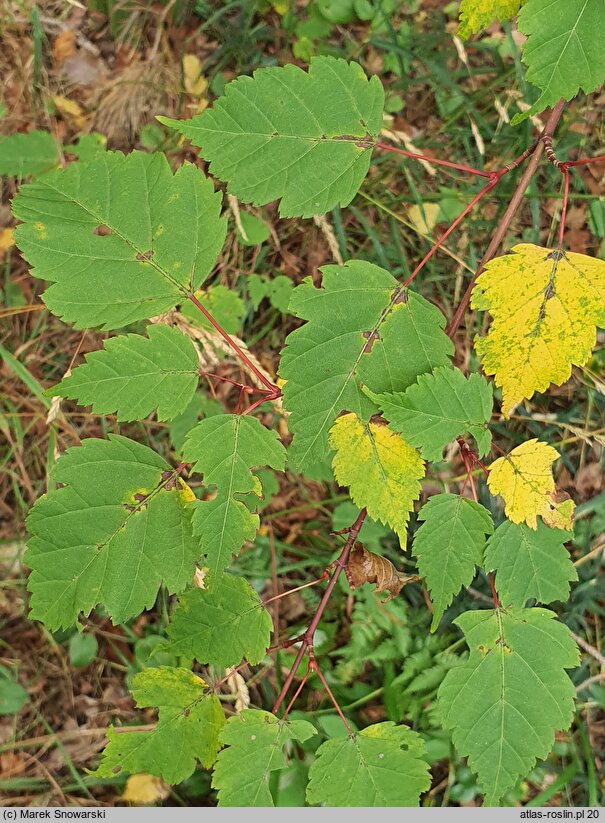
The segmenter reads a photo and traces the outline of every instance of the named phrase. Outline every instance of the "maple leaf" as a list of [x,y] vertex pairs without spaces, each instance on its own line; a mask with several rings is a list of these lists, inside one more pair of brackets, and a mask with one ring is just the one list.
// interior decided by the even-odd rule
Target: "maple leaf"
[[258,595],[245,579],[224,573],[217,579],[208,581],[209,589],[191,588],[182,595],[173,613],[167,632],[170,639],[170,652],[179,656],[196,659],[201,663],[219,665],[224,667],[233,666],[245,657],[252,665],[260,661],[269,645],[273,624],[270,615],[264,607]]
[[160,122],[179,131],[201,149],[201,155],[210,162],[210,172],[229,184],[229,191],[244,202],[262,205],[280,198],[279,212],[282,217],[309,216],[326,213],[337,205],[346,206],[352,200],[366,175],[376,139],[382,125],[384,90],[377,75],[368,80],[360,65],[332,57],[322,56],[311,59],[308,73],[292,64],[255,70],[252,77],[242,76],[227,85],[223,96],[208,110],[186,122],[159,116]]
[[431,373],[419,375],[417,382],[403,392],[378,394],[365,389],[365,393],[378,404],[389,423],[390,428],[400,433],[413,446],[420,449],[424,458],[429,461],[437,461],[441,459],[444,447],[462,433],[468,431],[477,441],[480,457],[488,452],[491,445],[491,435],[487,425],[491,417],[493,403],[491,386],[481,375],[472,374],[466,379],[459,369],[440,367]]
[[528,36],[523,48],[522,59],[527,66],[526,79],[541,90],[540,96],[530,109],[515,116],[512,121],[513,126],[528,117],[556,104],[562,98],[570,100],[581,90],[588,94],[596,90],[605,80],[605,50],[603,42],[603,17],[605,10],[603,0],[526,0],[518,19],[518,30]]
[[362,383],[376,393],[403,391],[421,374],[450,362],[453,344],[444,332],[445,318],[439,310],[419,295],[401,287],[389,272],[368,262],[350,260],[343,266],[326,266],[322,268],[322,287],[317,289],[308,278],[293,291],[288,309],[307,322],[288,336],[281,358],[280,375],[286,382],[283,389],[284,405],[290,414],[288,424],[294,435],[289,457],[301,471],[323,460],[329,449],[328,432],[341,410],[353,412],[366,421],[376,412],[376,405],[362,392]]
[[431,786],[424,742],[420,735],[405,726],[397,726],[391,720],[370,726],[358,733],[324,742],[317,751],[317,758],[311,765],[307,790],[307,799],[309,803],[330,807],[387,807],[418,806],[420,794]]
[[461,38],[465,39],[490,25],[495,20],[508,20],[516,15],[524,0],[461,0],[459,14],[460,24],[458,33]]
[[104,329],[118,328],[138,320],[149,318],[175,306],[201,285],[212,269],[225,237],[227,220],[220,216],[221,196],[198,168],[185,162],[174,175],[163,153],[147,154],[135,151],[127,155],[117,152],[103,152],[89,161],[72,163],[65,168],[51,172],[21,187],[12,204],[14,215],[24,223],[16,228],[16,243],[32,267],[32,276],[52,282],[42,296],[50,311],[79,328],[98,326]]
[[135,675],[132,682],[132,694],[138,707],[159,707],[159,719],[155,730],[117,732],[112,726],[107,731],[108,743],[94,776],[113,777],[117,774],[142,772],[160,777],[172,784],[181,782],[192,774],[198,760],[208,769],[214,764],[219,748],[219,733],[225,722],[224,712],[216,695],[201,678],[184,668],[159,667],[147,669]]
[[216,762],[211,785],[218,790],[219,806],[270,807],[274,805],[269,783],[272,772],[279,771],[287,766],[283,747],[290,740],[303,742],[318,733],[309,722],[302,720],[283,721],[268,712],[254,709],[245,709],[239,715],[229,718],[221,734],[221,741],[226,747],[220,753]]
[[371,423],[365,424],[352,412],[337,419],[330,432],[330,444],[336,453],[333,459],[333,469],[338,483],[343,486],[349,486],[351,498],[359,508],[366,508],[369,516],[391,526],[398,535],[402,544],[406,542],[406,528],[413,502],[419,497],[421,489],[419,481],[424,475],[424,463],[417,451],[407,444],[401,437],[384,426]]
[[123,436],[110,434],[108,439],[85,439],[80,446],[70,448],[60,457],[52,471],[53,480],[64,485],[39,498],[29,513],[26,523],[30,535],[25,561],[33,569],[27,584],[31,593],[31,616],[52,629],[71,626],[82,612],[87,616],[98,603],[103,603],[115,623],[123,622],[154,604],[160,585],[164,584],[170,593],[180,592],[193,577],[195,562],[201,553],[191,532],[191,501],[194,496],[172,468],[154,451]]
[[120,335],[107,340],[103,349],[86,355],[86,363],[77,367],[70,375],[45,392],[46,396],[59,396],[77,399],[79,405],[91,405],[95,414],[110,414],[116,411],[118,420],[132,420],[144,418],[156,407],[159,420],[171,419],[183,411],[193,396],[199,379],[199,363],[196,350],[190,339],[176,328],[155,324],[148,327],[148,338],[136,334]]
[[[536,439],[532,439],[515,448],[508,454],[494,461],[489,468],[488,485],[492,494],[503,496],[505,503],[505,514],[514,523],[526,522],[532,529],[537,529],[537,517],[541,516],[547,522],[555,523],[559,527],[559,522],[571,529],[571,519],[573,512],[573,503],[569,507],[569,500],[562,503],[557,502],[555,492],[555,483],[552,471],[552,463],[559,458],[559,454],[555,448]],[[566,521],[563,515],[569,516]]]
[[559,600],[564,602],[569,598],[570,582],[579,578],[564,543],[572,538],[572,533],[546,526],[541,521],[537,521],[537,530],[530,529],[525,523],[517,524],[505,520],[496,530],[488,542],[485,554],[485,568],[496,572],[496,585],[500,600],[505,605],[524,606],[530,597],[543,604]]
[[528,399],[537,391],[543,391],[552,383],[560,385],[570,378],[572,365],[584,365],[589,358],[596,341],[596,325],[605,325],[605,262],[586,255],[543,248],[529,244],[519,244],[512,249],[512,253],[493,259],[479,277],[472,295],[472,308],[490,311],[493,318],[487,337],[474,339],[486,375],[495,375],[495,383],[503,389],[502,410],[506,417],[522,399]]
[[232,414],[223,414],[209,417],[199,422],[188,434],[182,450],[183,459],[194,464],[193,470],[203,474],[205,485],[217,485],[217,494],[213,499],[195,502],[192,522],[195,534],[199,535],[201,550],[206,556],[211,577],[216,577],[230,562],[233,554],[239,552],[245,540],[253,540],[259,525],[259,516],[249,510],[240,497],[250,492],[258,498],[262,497],[262,482],[251,470],[263,466],[269,466],[277,470],[284,470],[286,452],[276,432],[266,429],[255,417]]
[[418,570],[425,579],[433,605],[432,631],[436,630],[445,610],[461,587],[470,585],[475,575],[477,566],[482,566],[487,536],[493,532],[493,524],[490,513],[480,504],[457,495],[444,493],[432,496],[419,511],[418,520],[424,521],[414,536],[412,551],[418,559]]
[[452,740],[459,754],[467,757],[470,768],[478,775],[487,805],[496,805],[517,780],[529,772],[537,760],[546,758],[554,744],[554,731],[567,729],[573,716],[575,689],[564,669],[575,667],[579,661],[578,650],[567,627],[557,621],[554,613],[544,609],[514,609],[465,612],[453,622],[462,629],[470,651],[469,660],[448,672],[438,691],[438,706],[444,727],[452,731]]

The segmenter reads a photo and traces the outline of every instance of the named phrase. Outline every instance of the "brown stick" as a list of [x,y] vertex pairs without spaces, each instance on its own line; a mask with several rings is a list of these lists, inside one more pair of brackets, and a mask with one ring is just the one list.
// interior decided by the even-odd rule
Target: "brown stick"
[[545,150],[545,142],[551,139],[563,111],[565,100],[560,100],[552,110],[545,127],[539,138],[535,151],[514,192],[507,208],[496,227],[489,245],[451,321],[446,330],[448,336],[453,337],[469,305],[472,291],[477,279],[484,269],[486,265],[498,252],[508,230],[522,202],[524,194],[537,170],[541,158]]

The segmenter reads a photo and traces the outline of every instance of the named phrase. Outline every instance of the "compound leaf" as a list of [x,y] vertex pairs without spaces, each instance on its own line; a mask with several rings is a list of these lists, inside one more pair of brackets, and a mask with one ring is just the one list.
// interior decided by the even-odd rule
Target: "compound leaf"
[[398,534],[401,544],[405,545],[407,524],[414,501],[420,496],[421,486],[419,481],[424,475],[424,464],[418,452],[385,426],[361,421],[353,412],[337,419],[329,434],[330,445],[335,451],[333,466],[336,479],[341,486],[348,486],[351,498],[358,508],[366,508],[369,516],[390,526]]
[[156,407],[158,420],[173,419],[185,409],[193,396],[198,382],[199,364],[196,350],[190,339],[179,330],[165,325],[153,324],[147,328],[148,337],[136,334],[122,335],[110,338],[104,343],[104,349],[86,355],[86,363],[78,367],[67,377],[46,392],[48,396],[56,395],[76,399],[80,405],[92,405],[93,412],[100,414],[117,413],[118,420],[133,420],[147,417]]
[[466,378],[458,368],[441,367],[428,374],[420,374],[416,382],[403,393],[368,393],[372,400],[378,404],[392,429],[400,433],[413,446],[420,449],[424,458],[429,461],[440,461],[445,446],[464,432],[471,433],[477,442],[480,456],[487,453],[491,446],[491,436],[487,424],[491,418],[493,402],[491,385],[480,375],[473,374]]
[[562,98],[570,100],[581,90],[588,94],[596,90],[605,81],[605,43],[602,24],[605,7],[603,0],[578,0],[574,3],[567,0],[527,0],[518,16],[518,29],[529,37],[524,45],[522,59],[527,66],[526,79],[540,89],[541,93],[538,99],[529,110],[513,119],[513,125],[531,115],[553,106]]
[[418,571],[425,578],[433,606],[432,632],[436,629],[446,609],[461,587],[470,585],[475,575],[477,566],[482,566],[487,536],[493,533],[493,523],[490,513],[481,505],[455,494],[444,493],[432,496],[420,510],[417,518],[424,522],[415,534],[412,551],[418,559]]
[[283,471],[285,464],[285,450],[276,433],[267,429],[255,417],[230,414],[222,414],[203,419],[189,432],[182,451],[184,460],[195,464],[192,470],[203,473],[205,485],[216,485],[217,493],[213,499],[194,502],[193,531],[200,539],[200,545],[213,579],[230,563],[232,555],[238,552],[246,540],[253,540],[259,525],[258,515],[249,511],[240,498],[243,494],[252,493],[260,498],[262,494],[262,483],[250,469],[266,466]]
[[465,39],[487,27],[495,20],[503,21],[514,17],[518,12],[524,0],[461,0],[459,14],[460,25],[458,34],[461,38]]
[[142,772],[160,777],[170,784],[180,783],[192,774],[198,760],[206,768],[210,768],[215,761],[219,748],[219,733],[226,720],[218,698],[201,678],[184,668],[154,667],[135,674],[132,683],[132,694],[138,707],[159,707],[159,717],[156,729],[148,731],[117,731],[111,726],[107,733],[108,741],[99,766],[94,775],[100,777],[114,777],[118,774]]
[[209,589],[190,588],[182,595],[174,611],[167,631],[171,641],[170,646],[171,653],[188,658],[194,658],[203,664],[212,664],[224,667],[233,666],[245,657],[252,665],[258,663],[263,657],[270,643],[270,637],[273,626],[271,617],[263,605],[258,595],[245,579],[224,573],[217,579],[209,581]]
[[261,710],[245,709],[238,715],[230,718],[222,730],[220,741],[228,747],[220,751],[214,770],[212,786],[218,790],[219,806],[273,807],[274,803],[269,786],[271,772],[282,770],[287,764],[283,748],[288,741],[305,741],[317,733],[315,729],[309,722],[302,720],[281,721],[272,714]]
[[111,329],[154,316],[172,307],[197,288],[210,272],[225,238],[226,220],[220,217],[221,197],[199,169],[188,163],[183,164],[174,176],[164,154],[104,152],[87,163],[75,162],[22,187],[13,202],[13,213],[25,223],[16,229],[15,238],[35,277],[53,282],[43,295],[44,301],[52,312],[78,328],[99,327]]
[[526,522],[533,530],[537,529],[537,516],[541,516],[548,525],[558,528],[570,528],[574,505],[572,501],[557,502],[555,491],[555,483],[552,471],[552,463],[559,458],[559,454],[555,448],[536,439],[532,439],[515,448],[508,454],[494,461],[489,468],[488,485],[492,494],[503,496],[505,503],[505,514],[514,523]]
[[524,606],[530,597],[541,603],[546,604],[556,601],[565,601],[569,598],[570,582],[579,578],[564,543],[572,538],[572,533],[545,526],[539,519],[536,530],[530,529],[525,523],[517,524],[506,521],[499,526],[489,540],[485,554],[485,568],[496,572],[496,587],[502,603],[507,606]]
[[605,324],[605,262],[582,254],[545,249],[531,244],[519,244],[512,249],[513,253],[493,259],[478,279],[472,298],[472,308],[488,310],[494,318],[486,338],[475,338],[475,347],[487,375],[495,375],[495,383],[503,389],[503,412],[507,416],[516,404],[531,397],[535,391],[543,391],[552,383],[560,385],[570,378],[572,365],[585,365],[596,342],[596,326]]
[[430,781],[424,743],[420,735],[405,726],[397,726],[392,722],[383,722],[368,727],[356,734],[326,741],[317,749],[317,758],[310,767],[307,797],[308,803],[331,807],[387,807],[418,806],[420,794],[428,789]]
[[468,765],[477,774],[487,805],[495,805],[521,776],[525,776],[538,760],[545,759],[554,744],[554,731],[567,729],[573,716],[575,689],[564,669],[575,667],[579,661],[578,650],[566,626],[554,619],[557,615],[545,609],[512,609],[465,612],[455,622],[463,632],[470,651],[469,660],[448,672],[438,691],[438,704],[444,726],[452,732],[452,739],[459,755],[468,757]]
[[293,65],[258,69],[251,77],[241,76],[226,86],[225,93],[212,108],[188,121],[157,118],[164,124],[176,129],[201,148],[201,155],[210,162],[210,172],[229,185],[229,191],[244,202],[262,205],[281,198],[279,212],[282,217],[310,216],[327,212],[338,205],[345,206],[351,202],[366,175],[376,139],[382,125],[384,90],[376,75],[369,81],[360,66],[341,59],[323,56],[312,59],[308,73]]
[[401,287],[387,271],[364,261],[349,261],[345,266],[323,266],[322,288],[315,288],[308,278],[294,290],[289,310],[307,322],[288,336],[281,360],[280,375],[286,382],[283,389],[285,407],[290,412],[289,426],[295,437],[288,455],[300,471],[321,462],[329,450],[328,433],[340,411],[351,411],[365,421],[376,411],[376,406],[361,390],[362,381],[373,392],[403,391],[421,374],[448,363],[454,347],[443,331],[445,319],[439,310],[421,297]]
[[43,173],[56,166],[59,161],[59,148],[54,138],[49,132],[41,131],[33,131],[28,133],[14,134],[7,137],[0,137],[0,175],[12,176],[23,178]]
[[190,520],[192,493],[171,467],[154,451],[125,437],[110,434],[107,439],[86,439],[80,446],[68,449],[57,462],[52,473],[53,481],[66,485],[38,498],[27,519],[27,526],[31,536],[25,558],[32,571],[28,585],[31,592],[31,617],[41,621],[50,629],[73,626],[81,611],[86,617],[97,604],[103,604],[116,625],[154,605],[160,585],[164,584],[171,593],[180,592],[192,578],[199,549],[192,537]]

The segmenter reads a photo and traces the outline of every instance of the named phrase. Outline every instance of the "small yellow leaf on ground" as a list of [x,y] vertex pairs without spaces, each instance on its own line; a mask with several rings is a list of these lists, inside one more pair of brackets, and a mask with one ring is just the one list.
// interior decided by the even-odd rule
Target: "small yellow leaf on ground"
[[408,210],[408,216],[414,227],[420,234],[426,234],[430,233],[437,223],[439,219],[441,208],[438,203],[425,203],[422,207],[415,205],[410,206]]
[[191,54],[187,54],[182,57],[183,71],[183,78],[185,91],[195,97],[201,97],[207,89],[208,84],[206,79],[202,73],[202,66],[198,56]]
[[56,68],[60,68],[66,59],[71,57],[76,54],[76,33],[70,28],[59,33],[55,39],[52,48],[53,60]]
[[366,507],[369,516],[390,526],[400,537],[401,544],[405,545],[407,524],[414,501],[420,496],[421,486],[419,481],[424,475],[424,462],[417,451],[405,442],[402,437],[382,425],[364,423],[352,412],[337,419],[329,434],[330,445],[336,452],[333,461],[333,467],[336,478],[340,485],[349,487],[352,500],[361,508]]
[[77,102],[61,96],[57,95],[52,97],[53,104],[62,117],[72,124],[76,129],[81,130],[86,126],[87,118],[81,107]]
[[565,529],[570,529],[574,506],[573,501],[568,500],[557,502],[552,464],[560,456],[555,448],[545,443],[532,439],[513,449],[510,453],[491,464],[489,472],[488,485],[492,494],[502,496],[505,502],[505,514],[514,523],[525,522],[532,529],[537,529],[537,516],[541,516],[548,526]]
[[132,775],[128,777],[122,798],[123,800],[136,806],[150,805],[163,800],[167,798],[169,794],[169,787],[161,778],[148,774],[142,773]]
[[0,230],[0,261],[2,261],[7,251],[15,245],[14,240],[13,234],[14,230],[11,228],[4,228]]
[[487,337],[475,338],[475,346],[486,374],[495,376],[495,383],[503,389],[503,413],[507,416],[518,403],[531,397],[535,391],[545,391],[551,382],[560,385],[570,378],[572,365],[584,365],[589,359],[596,340],[596,326],[605,324],[605,261],[580,254],[548,249],[529,244],[514,246],[512,253],[493,259],[478,279],[472,298],[472,308],[490,311],[493,320]]

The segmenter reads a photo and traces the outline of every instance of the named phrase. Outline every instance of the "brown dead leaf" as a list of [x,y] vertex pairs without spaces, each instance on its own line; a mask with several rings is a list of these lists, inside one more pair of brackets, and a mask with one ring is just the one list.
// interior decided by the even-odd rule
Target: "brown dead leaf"
[[355,588],[367,582],[376,585],[375,592],[379,593],[387,591],[390,593],[384,602],[387,602],[397,595],[407,583],[418,581],[420,577],[406,575],[396,569],[390,560],[367,550],[361,543],[356,542],[351,552],[345,572],[351,588]]
[[52,47],[53,61],[56,68],[61,68],[66,60],[76,54],[76,35],[74,31],[68,29],[60,33],[55,39]]

